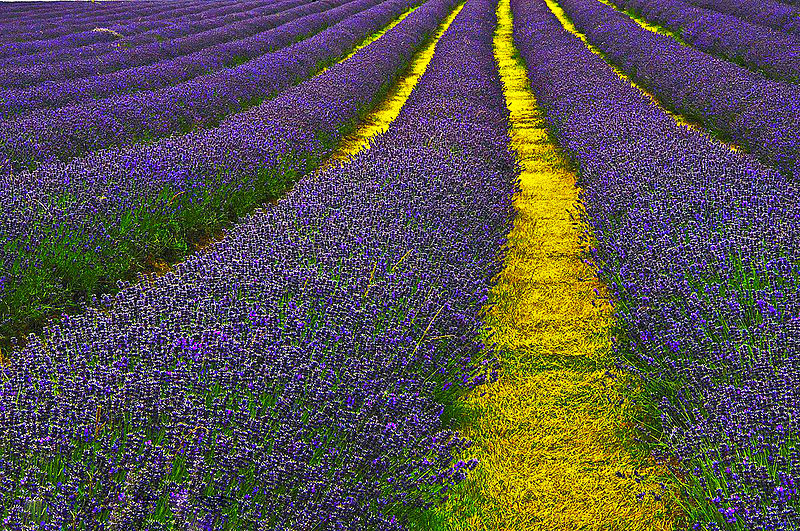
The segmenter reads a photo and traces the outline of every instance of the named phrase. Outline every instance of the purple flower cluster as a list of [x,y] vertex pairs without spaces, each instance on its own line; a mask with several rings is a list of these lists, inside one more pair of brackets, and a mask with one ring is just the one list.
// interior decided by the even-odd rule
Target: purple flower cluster
[[112,30],[123,36],[110,40],[92,44],[72,46],[67,42],[54,41],[46,50],[25,55],[17,55],[0,59],[0,63],[3,67],[11,65],[24,65],[34,63],[53,63],[99,55],[121,48],[128,48],[139,45],[193,34],[222,26],[253,16],[262,15],[268,12],[274,12],[274,3],[267,0],[256,0],[215,7],[206,5],[193,9],[190,13],[164,21],[153,29],[142,31],[138,28],[139,20],[126,24],[115,24]]
[[[223,69],[180,84],[153,91],[118,96],[72,105],[55,110],[41,110],[0,122],[0,151],[9,168],[20,169],[31,168],[44,162],[65,161],[95,150],[163,137],[200,126],[213,126],[226,115],[256,104],[307,77],[342,56],[370,34],[379,30],[419,0],[354,0],[322,14],[305,17],[296,24],[277,29],[275,39],[286,41],[297,40],[311,30],[320,30],[330,23],[336,23],[312,37],[230,69]],[[75,93],[79,94],[94,83],[75,82]],[[34,98],[43,98],[45,92],[29,91]],[[161,78],[150,77],[140,81],[150,84]]]
[[768,27],[791,34],[800,35],[800,12],[798,8],[786,5],[789,2],[783,2],[776,0],[687,0],[692,4],[700,7],[735,16],[747,22]]
[[438,502],[476,463],[457,461],[457,453],[468,445],[442,419],[443,402],[492,376],[495,363],[476,338],[492,278],[501,269],[501,253],[512,219],[516,169],[506,144],[507,117],[492,51],[495,4],[489,0],[470,0],[437,45],[436,54],[395,126],[354,160],[299,184],[285,199],[249,217],[206,254],[189,260],[167,275],[105,297],[83,315],[67,318],[13,354],[0,385],[0,516],[6,529],[59,529],[91,521],[96,529],[401,529],[411,512]]
[[679,43],[670,37],[645,30],[626,15],[596,0],[560,0],[560,4],[573,23],[612,62],[631,75],[632,79],[651,91],[662,102],[679,113],[701,122],[714,132],[756,154],[763,160],[797,178],[800,171],[800,86],[766,79],[741,67]]
[[193,233],[218,227],[282,192],[299,176],[315,166],[331,149],[343,131],[354,124],[361,114],[372,106],[454,6],[456,0],[430,0],[377,40],[318,76],[280,94],[277,98],[225,119],[217,127],[169,137],[156,142],[96,152],[69,162],[44,165],[35,171],[5,175],[0,188],[0,201],[5,206],[0,217],[0,278],[4,278],[0,325],[6,328],[19,324],[18,320],[39,315],[48,307],[69,305],[75,294],[108,290],[119,279],[136,272],[150,255],[170,256],[184,253]]
[[745,22],[736,17],[693,6],[682,0],[616,0],[614,4],[624,9],[633,11],[648,20],[679,33],[684,41],[702,50],[761,72],[769,77],[790,82],[800,82],[800,37]]
[[[56,43],[66,46],[72,46],[112,40],[114,37],[112,33],[91,31],[98,26],[113,29],[118,24],[125,24],[128,31],[145,31],[168,23],[168,19],[190,12],[196,6],[203,6],[203,2],[183,2],[169,3],[157,2],[120,2],[115,5],[92,6],[89,16],[71,17],[64,12],[70,7],[64,4],[54,4],[54,9],[43,15],[29,15],[27,11],[22,17],[7,21],[3,19],[0,30],[5,42],[0,48],[0,57],[32,53],[44,50]],[[138,19],[141,23],[135,24]]]
[[586,236],[594,245],[593,258],[613,294],[620,329],[615,348],[642,382],[660,416],[662,431],[653,434],[679,462],[688,503],[686,509],[697,529],[784,530],[800,528],[800,497],[797,492],[800,470],[797,436],[800,418],[800,211],[795,207],[800,191],[797,182],[748,156],[732,151],[701,133],[680,125],[609,68],[606,63],[565,30],[543,3],[512,0],[515,23],[515,43],[527,64],[531,86],[561,144],[580,167],[581,198],[588,224]]
[[312,14],[321,13],[343,4],[346,0],[284,0],[274,5],[274,9],[261,16],[252,17],[217,28],[186,36],[159,42],[154,42],[130,48],[119,48],[104,54],[52,64],[42,63],[0,68],[0,87],[4,87],[2,100],[13,101],[13,96],[9,97],[7,89],[20,88],[49,82],[43,87],[31,87],[38,90],[56,91],[70,80],[87,84],[90,95],[103,95],[91,89],[91,83],[109,80],[115,82],[116,90],[137,90],[137,85],[129,86],[124,81],[132,81],[134,74],[141,76],[158,75],[158,69],[175,69],[177,61],[185,70],[187,63],[198,63],[194,74],[224,67],[265,53],[280,45],[274,38],[276,28]]

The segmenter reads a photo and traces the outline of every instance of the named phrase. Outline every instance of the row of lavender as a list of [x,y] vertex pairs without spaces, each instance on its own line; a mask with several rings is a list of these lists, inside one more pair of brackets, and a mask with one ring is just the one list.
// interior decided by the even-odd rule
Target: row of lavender
[[791,34],[800,35],[800,8],[789,5],[789,2],[777,0],[688,0],[691,4],[737,17],[749,23],[767,27]]
[[142,18],[138,17],[132,22],[115,24],[112,28],[104,28],[116,32],[89,30],[87,37],[100,33],[112,37],[95,43],[80,44],[81,36],[70,34],[65,37],[37,43],[36,47],[44,48],[39,51],[30,50],[31,53],[14,54],[12,49],[0,46],[0,62],[2,66],[60,62],[65,60],[104,54],[120,49],[188,35],[215,28],[252,16],[256,16],[273,7],[276,2],[269,0],[257,0],[224,5],[212,4],[206,8],[198,7],[183,15],[176,16],[161,22],[150,30],[140,26]]
[[[507,147],[507,116],[492,53],[495,5],[489,0],[470,0],[438,44],[432,62],[391,130],[346,166],[334,168],[298,185],[284,200],[248,218],[208,253],[149,283],[129,287],[80,316],[68,318],[13,356],[0,387],[0,515],[6,528],[60,529],[93,521],[93,529],[401,529],[411,512],[439,501],[474,466],[454,458],[468,444],[442,422],[442,402],[492,376],[494,364],[476,338],[492,277],[500,271],[502,247],[511,223],[516,169]],[[386,35],[388,61],[408,37],[397,32]],[[364,60],[358,66],[375,68],[376,63]]]
[[626,10],[630,10],[648,20],[678,33],[684,41],[699,49],[737,63],[776,79],[791,82],[800,82],[800,36],[788,35],[779,31],[745,22],[736,17],[693,6],[682,0],[614,0],[615,5]]
[[620,329],[615,348],[641,381],[660,417],[662,430],[652,433],[660,450],[678,459],[689,503],[686,508],[697,529],[797,529],[800,524],[797,489],[800,478],[800,455],[796,449],[800,415],[800,217],[795,204],[800,191],[797,182],[747,156],[732,151],[694,130],[680,126],[634,87],[616,75],[600,57],[590,52],[579,39],[568,33],[544,3],[512,0],[515,23],[515,42],[527,64],[531,86],[554,132],[580,169],[581,197],[594,247],[594,262],[613,293]]
[[79,40],[108,39],[114,36],[110,34],[91,36],[86,33],[96,27],[105,27],[119,23],[128,22],[142,17],[146,24],[157,24],[181,13],[186,13],[199,3],[195,0],[172,3],[159,1],[149,2],[122,2],[97,6],[89,12],[73,16],[64,13],[70,4],[63,3],[51,4],[53,9],[46,13],[30,13],[26,10],[21,16],[3,20],[0,26],[4,43],[3,49],[19,50],[23,52],[34,42],[56,38],[71,33],[81,33]]
[[[118,48],[108,53],[56,63],[36,63],[17,66],[0,67],[0,86],[5,90],[41,84],[45,82],[62,82],[73,79],[89,78],[146,65],[156,65],[177,59],[203,61],[202,71],[229,63],[237,57],[246,60],[272,49],[272,42],[262,43],[260,37],[265,32],[302,16],[325,11],[331,5],[341,5],[344,1],[320,0],[286,0],[272,4],[263,14],[216,28],[183,37],[144,44],[130,48]],[[146,70],[139,73],[145,76]]]
[[[278,4],[277,9],[285,9],[272,16],[273,26],[251,37],[205,48],[199,51],[171,59],[167,57],[148,65],[127,68],[104,74],[20,89],[0,90],[0,116],[8,120],[22,119],[57,120],[50,108],[59,107],[57,116],[81,123],[73,115],[83,109],[105,104],[107,108],[118,106],[120,101],[108,102],[101,99],[117,95],[117,99],[134,98],[147,99],[150,95],[136,93],[165,89],[188,82],[200,83],[205,93],[213,93],[216,86],[209,84],[208,76],[218,73],[225,74],[237,66],[252,68],[252,60],[261,60],[278,50],[311,36],[377,2],[366,3],[355,0],[323,0],[312,2],[304,0],[287,0]],[[34,138],[39,129],[34,127]],[[31,113],[39,108],[42,112]],[[4,129],[14,128],[7,125]]]
[[800,178],[800,86],[766,79],[741,67],[679,43],[672,38],[644,29],[626,15],[596,0],[558,0],[565,12],[578,29],[609,59],[668,106],[679,113],[699,121],[711,130],[754,153],[765,161],[790,175]]
[[[353,0],[341,6],[317,15],[311,15],[276,29],[273,33],[275,41],[289,41],[299,38],[310,29],[322,30],[319,34],[230,69],[222,69],[173,86],[154,91],[113,97],[69,106],[54,110],[43,110],[0,122],[0,152],[6,161],[6,170],[30,169],[47,162],[66,161],[96,150],[166,137],[172,133],[213,126],[225,116],[257,104],[329,65],[358,44],[368,35],[380,29],[418,1]],[[75,83],[77,94],[91,89],[93,83]],[[151,84],[155,78],[133,78]],[[341,21],[324,30],[325,24]],[[43,93],[32,92],[35,97],[43,97]]]
[[[8,32],[3,32],[3,40],[15,41],[22,36],[22,40],[29,39],[36,39],[39,34],[63,24],[65,32],[73,30],[74,25],[80,25],[84,30],[96,20],[114,20],[126,14],[122,11],[127,11],[130,17],[130,4],[105,4],[96,9],[90,9],[89,4],[44,3],[33,5],[29,2],[10,3],[0,4],[3,8],[3,17],[0,21],[0,27]],[[158,7],[158,2],[144,2],[138,5],[143,16],[154,13],[153,7]],[[164,10],[169,8],[163,4],[155,12]],[[180,2],[176,5],[184,4]]]
[[[313,168],[331,149],[342,132],[348,128],[379,98],[416,50],[431,34],[456,0],[438,0],[413,12],[383,37],[318,76],[262,104],[224,119],[217,127],[166,138],[158,142],[96,152],[67,163],[44,165],[35,171],[4,175],[0,192],[4,208],[0,216],[0,288],[2,331],[8,335],[58,309],[74,306],[77,295],[110,290],[118,279],[133,276],[150,256],[161,256],[170,261],[185,253],[191,240],[201,232],[212,231],[280,193],[298,177]],[[271,72],[276,84],[288,82],[305,73],[328,53],[341,54],[349,50],[352,38],[362,39],[410,7],[406,0],[389,0],[337,28],[333,28],[298,51],[310,54],[288,56],[271,66],[285,68]]]

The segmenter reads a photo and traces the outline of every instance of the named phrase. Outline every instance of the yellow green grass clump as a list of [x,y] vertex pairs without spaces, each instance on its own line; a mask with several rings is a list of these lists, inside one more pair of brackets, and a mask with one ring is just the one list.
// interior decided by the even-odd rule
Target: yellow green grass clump
[[572,529],[657,530],[672,529],[675,516],[673,490],[665,472],[632,445],[636,409],[623,376],[609,369],[612,309],[592,268],[584,262],[580,226],[574,214],[578,196],[574,174],[552,142],[528,85],[525,69],[515,56],[512,38],[512,19],[509,0],[501,0],[498,10],[499,27],[495,37],[495,51],[511,116],[511,142],[521,164],[521,189],[515,198],[516,220],[510,236],[505,266],[492,291],[492,306],[487,315],[487,340],[498,343],[503,370],[498,381],[465,397],[463,434],[475,441],[470,457],[477,457],[481,463],[468,480],[453,491],[448,502],[420,527],[447,530],[568,530]]

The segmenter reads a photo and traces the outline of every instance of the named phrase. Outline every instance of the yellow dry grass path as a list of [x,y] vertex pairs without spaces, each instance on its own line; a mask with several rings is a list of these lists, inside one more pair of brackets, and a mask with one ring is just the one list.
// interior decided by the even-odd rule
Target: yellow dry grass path
[[413,56],[410,63],[402,77],[391,87],[386,97],[364,117],[354,131],[342,139],[338,147],[321,169],[346,161],[363,149],[368,149],[370,140],[377,135],[386,131],[391,123],[396,119],[414,87],[424,73],[433,56],[437,42],[451,24],[463,7],[464,3],[460,3],[450,14],[440,26],[436,33],[424,47]]
[[593,270],[584,263],[579,227],[570,213],[578,201],[575,177],[552,142],[528,85],[526,70],[514,55],[510,1],[501,0],[498,9],[499,26],[495,38],[495,51],[511,116],[511,142],[521,164],[521,189],[514,199],[516,218],[510,237],[504,269],[495,282],[487,325],[500,349],[503,368],[499,381],[469,394],[464,401],[465,416],[464,435],[475,441],[468,457],[478,457],[480,465],[464,484],[454,489],[448,502],[418,527],[429,529],[474,531],[589,530],[665,530],[673,528],[670,488],[646,455],[632,450],[630,421],[635,412],[622,377],[608,372],[611,310]]

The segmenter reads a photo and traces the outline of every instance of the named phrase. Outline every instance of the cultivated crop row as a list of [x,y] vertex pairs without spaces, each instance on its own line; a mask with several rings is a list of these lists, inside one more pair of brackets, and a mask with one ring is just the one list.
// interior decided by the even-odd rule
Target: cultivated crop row
[[[156,88],[175,83],[221,68],[229,67],[295,42],[307,34],[314,33],[331,22],[325,14],[334,8],[348,4],[347,0],[324,0],[302,3],[297,0],[287,0],[287,5],[282,5],[276,13],[259,17],[260,23],[235,39],[217,42],[217,35],[206,38],[213,30],[189,37],[139,46],[109,53],[108,56],[67,62],[64,66],[43,64],[38,68],[34,66],[11,67],[0,69],[0,86],[4,87],[0,95],[5,104],[3,115],[26,110],[40,106],[56,106],[73,101],[109,94]],[[33,106],[26,104],[26,98],[44,91],[43,102]],[[181,49],[169,43],[192,39],[191,45]],[[237,33],[229,29],[234,24],[219,29],[230,36]],[[26,85],[41,83],[52,80],[45,87],[35,86],[24,89]],[[137,76],[156,76],[154,80],[137,80]],[[86,87],[87,95],[75,94],[82,86]],[[283,25],[292,24],[292,31],[285,32]]]
[[[353,0],[326,13],[308,16],[274,30],[271,40],[288,46],[232,68],[223,68],[181,83],[156,90],[86,101],[54,110],[40,110],[0,122],[0,151],[6,159],[6,169],[31,169],[44,162],[65,161],[98,149],[161,138],[176,132],[186,132],[198,126],[212,126],[228,114],[250,107],[319,71],[416,2],[387,2],[383,0]],[[185,74],[180,67],[175,73],[166,65],[149,67],[161,74],[143,78],[126,70],[119,76],[138,84],[160,86],[175,74]],[[73,83],[74,93],[80,95],[105,84],[100,76],[95,83],[83,81]],[[48,96],[47,91],[27,91],[33,100],[40,100]],[[306,39],[309,27],[321,33]],[[56,91],[54,97],[70,94]],[[7,108],[23,104],[18,101]]]
[[798,423],[800,372],[796,356],[800,326],[800,218],[793,206],[800,191],[796,182],[687,128],[680,126],[568,32],[544,4],[512,0],[516,26],[515,41],[528,67],[532,87],[560,141],[580,166],[585,210],[594,247],[594,259],[612,291],[624,341],[616,345],[649,392],[663,428],[654,435],[667,453],[678,458],[687,490],[689,517],[699,524],[735,529],[789,529],[798,518],[796,488],[800,458],[796,451]]
[[800,35],[800,11],[797,7],[791,6],[789,1],[771,0],[690,0],[690,4],[735,16],[750,23],[768,27],[791,34]]
[[560,4],[573,23],[611,61],[653,93],[663,102],[681,114],[697,120],[712,130],[753,152],[769,163],[790,174],[800,172],[800,86],[765,79],[739,66],[678,43],[673,38],[644,29],[626,15],[596,0],[561,0]]
[[635,12],[647,20],[658,24],[678,33],[683,41],[699,49],[737,63],[776,79],[792,82],[800,82],[800,36],[788,35],[779,31],[746,22],[736,17],[693,6],[682,0],[619,0],[614,3],[619,7]]
[[[95,80],[114,79],[100,76],[122,70],[127,70],[139,75],[156,74],[152,69],[134,68],[155,64],[156,68],[174,68],[179,65],[186,69],[192,61],[198,64],[184,79],[210,70],[232,65],[273,50],[282,44],[275,42],[275,29],[283,25],[346,3],[346,0],[323,0],[311,2],[287,0],[285,4],[279,2],[275,7],[275,12],[256,17],[190,36],[142,45],[132,48],[113,51],[99,56],[69,61],[64,64],[38,64],[0,68],[0,86],[5,90],[39,84],[46,81],[61,82],[75,78],[92,77],[81,82],[90,86]],[[128,87],[132,78],[128,73],[116,89],[137,90],[136,85]],[[89,90],[92,96],[105,94]],[[57,83],[53,90],[57,91],[62,85]],[[161,82],[166,84],[170,81],[168,77]],[[306,32],[314,31],[312,25]],[[183,80],[179,77],[172,82]]]
[[[189,260],[167,275],[108,296],[84,315],[68,318],[31,341],[4,368],[0,408],[1,488],[4,524],[11,528],[35,522],[54,529],[94,520],[98,525],[156,529],[176,527],[288,529],[314,522],[323,528],[400,529],[412,510],[439,501],[472,465],[454,457],[468,444],[443,426],[441,402],[492,376],[491,354],[475,341],[491,279],[499,270],[502,246],[510,225],[516,170],[506,145],[507,118],[491,48],[495,19],[492,1],[470,0],[439,42],[432,62],[392,129],[351,162],[302,182],[284,199],[246,219],[208,253]],[[315,89],[369,90],[360,84],[394,59],[447,14],[453,5],[433,0],[412,13],[394,29],[338,67]],[[327,103],[335,108],[339,95],[329,91]]]
[[89,56],[98,56],[116,50],[189,35],[215,28],[250,17],[261,15],[267,12],[274,12],[274,2],[260,0],[243,2],[227,5],[212,4],[204,9],[199,8],[188,14],[173,18],[158,27],[148,30],[137,28],[139,17],[129,24],[115,24],[113,28],[104,28],[113,32],[91,30],[93,34],[101,33],[110,36],[110,39],[92,44],[74,45],[75,35],[67,36],[63,39],[55,39],[44,46],[44,50],[28,54],[14,55],[0,59],[0,63],[3,67],[11,65],[23,66],[34,63],[57,63]]
[[[417,529],[478,462],[465,456],[500,450],[458,494],[455,528],[525,526],[561,502],[553,521],[585,527],[604,510],[621,513],[602,522],[715,529],[792,529],[800,519],[798,432],[800,428],[800,165],[800,32],[795,0],[509,0],[498,32],[496,0],[158,0],[136,0],[88,8],[82,4],[0,5],[0,345],[0,527],[11,529]],[[370,139],[348,133],[379,121],[376,105],[390,105],[408,97],[388,131]],[[478,403],[490,409],[474,426],[476,446],[455,430]],[[606,310],[612,307],[615,369],[607,368]],[[633,483],[653,489],[646,505],[630,505]],[[672,36],[645,29],[623,10],[672,29]],[[570,191],[573,181],[552,141],[573,161],[581,189]],[[512,358],[505,381],[464,397],[499,376],[500,359]],[[354,136],[362,150],[337,164]],[[628,425],[639,428],[637,449],[628,448]],[[585,498],[609,502],[576,515]],[[660,104],[707,129],[709,134],[664,111]],[[615,492],[595,496],[587,485],[605,485]],[[577,215],[564,211],[578,193]],[[730,149],[712,134],[745,149]]]
[[[135,274],[149,255],[184,251],[194,235],[237,217],[278,194],[327,155],[343,133],[378,100],[415,51],[425,42],[456,2],[452,0],[435,0],[415,11],[377,41],[313,79],[281,94],[278,98],[227,118],[218,127],[167,138],[153,143],[97,152],[64,164],[45,165],[34,172],[8,175],[0,192],[7,206],[0,215],[0,226],[7,240],[0,250],[0,291],[5,304],[3,321],[7,326],[67,303],[76,294],[107,290],[119,279]],[[375,29],[370,19],[358,19],[369,29]]]
[[197,7],[207,8],[208,4],[197,2],[178,3],[176,7],[169,7],[157,2],[137,4],[105,5],[96,10],[89,16],[81,15],[72,23],[68,17],[62,17],[60,12],[44,14],[32,17],[25,15],[1,24],[2,34],[7,43],[3,45],[2,54],[13,53],[23,53],[42,50],[43,41],[49,41],[71,33],[76,33],[74,43],[90,43],[115,38],[112,32],[94,32],[93,28],[130,22],[138,18],[143,18],[142,24],[128,29],[140,31],[160,26],[168,22],[171,17],[191,12]]

